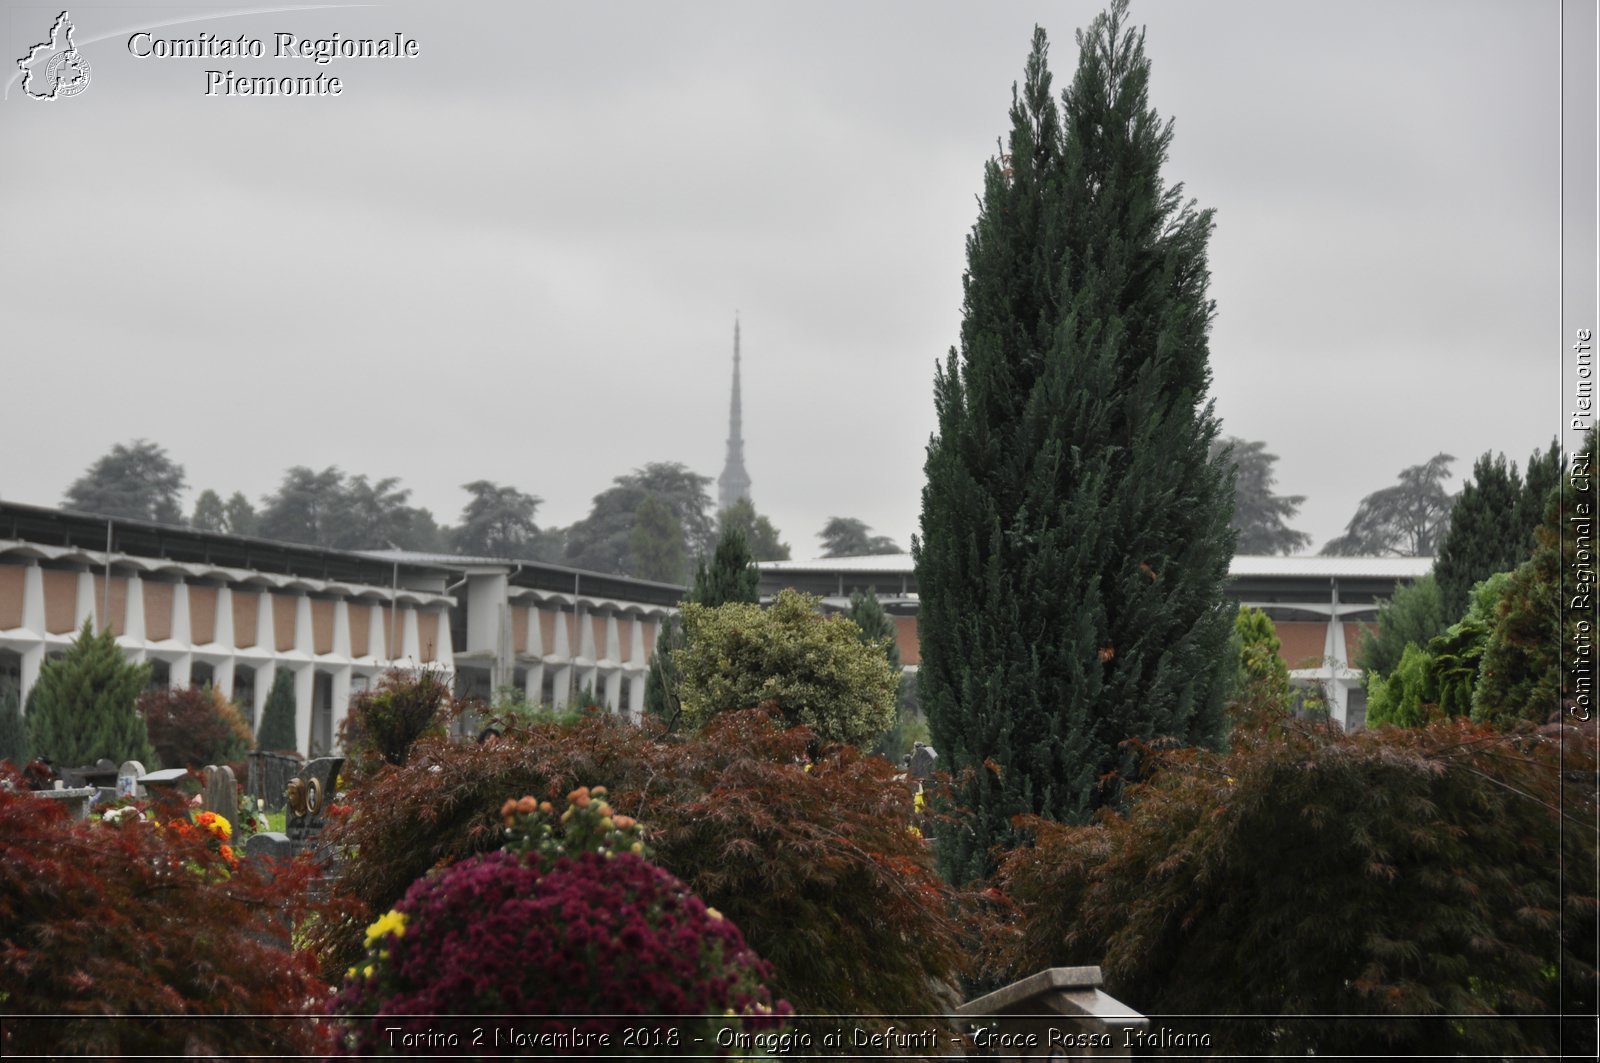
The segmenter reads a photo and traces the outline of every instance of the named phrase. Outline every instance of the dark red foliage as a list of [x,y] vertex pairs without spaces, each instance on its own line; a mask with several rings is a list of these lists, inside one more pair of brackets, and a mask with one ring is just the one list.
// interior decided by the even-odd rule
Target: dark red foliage
[[205,830],[173,831],[134,819],[120,825],[71,822],[57,802],[0,787],[0,1016],[0,1054],[58,1053],[105,1057],[124,1055],[317,1053],[325,1047],[327,1034],[321,1020],[292,1017],[318,1010],[328,991],[308,954],[290,948],[290,930],[306,911],[301,900],[310,871],[299,865],[280,865],[276,878],[244,859],[233,869]]
[[[559,1055],[686,1054],[700,1037],[709,1052],[715,1032],[735,1020],[700,1018],[735,1013],[747,1029],[771,1028],[786,1011],[759,983],[768,971],[733,924],[710,910],[673,876],[630,852],[607,859],[593,852],[558,860],[547,870],[519,855],[502,851],[476,856],[415,882],[396,908],[407,916],[403,934],[381,937],[376,946],[388,955],[352,972],[331,1005],[336,1013],[382,1016],[352,1023],[342,1049],[354,1055],[383,1054],[395,1041],[394,1033],[438,1037],[456,1033],[464,1046],[487,1024],[483,1016],[518,1015],[517,1029],[549,1033],[608,1034],[610,1044],[589,1040]],[[650,1016],[654,1044],[623,1046],[623,1031],[642,1025],[621,1016]],[[493,1039],[474,1045],[483,1055],[522,1054],[525,1048]]]
[[[810,735],[805,729],[783,730],[758,711],[725,714],[695,737],[670,736],[602,717],[567,724],[509,725],[504,738],[490,745],[419,741],[406,768],[374,776],[352,796],[357,813],[324,836],[360,852],[341,872],[337,887],[366,904],[371,917],[389,910],[427,870],[501,845],[500,809],[504,800],[529,795],[557,800],[579,785],[605,784],[611,805],[641,822],[659,863],[736,924],[755,951],[774,965],[773,991],[803,1013],[850,1012],[898,1015],[946,1012],[957,976],[981,933],[934,872],[926,841],[912,831],[912,796],[889,762],[841,748],[828,751],[807,771],[802,763]],[[330,933],[329,968],[339,976],[362,955],[362,927],[347,925]]]
[[[1459,718],[1346,735],[1334,729],[1265,718],[1235,727],[1229,752],[1162,751],[1148,782],[1130,790],[1128,810],[1083,827],[1032,821],[1038,844],[1006,855],[999,879],[1024,916],[1015,933],[997,937],[1003,962],[1019,977],[1048,965],[1101,964],[1111,993],[1144,1012],[1197,1015],[1266,1014],[1281,1019],[1230,1024],[1207,1020],[1195,1028],[1213,1035],[1213,1050],[1241,1054],[1553,1054],[1575,1050],[1555,1015],[1594,1011],[1596,999],[1596,736],[1592,727],[1500,732]],[[1593,1022],[1583,1024],[1581,1053],[1593,1054]]]
[[194,770],[215,764],[229,764],[243,760],[250,747],[252,737],[249,727],[236,708],[216,691],[210,688],[182,687],[147,690],[138,700],[136,707],[145,720],[150,743],[165,768],[185,767]]

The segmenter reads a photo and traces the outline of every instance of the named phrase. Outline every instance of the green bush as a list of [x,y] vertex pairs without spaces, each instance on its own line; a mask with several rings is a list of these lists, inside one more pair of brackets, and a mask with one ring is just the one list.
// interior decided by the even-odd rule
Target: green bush
[[718,713],[770,704],[789,725],[809,727],[818,739],[867,747],[894,724],[898,677],[890,668],[881,646],[861,643],[857,627],[844,617],[823,617],[816,612],[820,599],[786,589],[775,597],[770,608],[734,602],[713,609],[686,602],[682,613],[688,645],[675,656],[682,676],[681,699],[685,721],[701,727]]
[[29,696],[26,717],[29,747],[35,756],[46,757],[61,766],[87,765],[103,757],[118,763],[131,759],[153,764],[155,758],[148,739],[145,723],[135,710],[136,700],[149,682],[150,666],[129,664],[108,628],[97,635],[88,621],[63,657],[46,661]]

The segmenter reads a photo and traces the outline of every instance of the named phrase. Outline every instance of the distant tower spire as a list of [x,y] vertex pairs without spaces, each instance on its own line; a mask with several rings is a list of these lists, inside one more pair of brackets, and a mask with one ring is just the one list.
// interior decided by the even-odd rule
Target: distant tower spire
[[736,312],[734,335],[733,372],[729,431],[724,468],[718,480],[719,496],[719,510],[726,510],[741,498],[750,499],[750,478],[744,466],[740,380],[740,323]]

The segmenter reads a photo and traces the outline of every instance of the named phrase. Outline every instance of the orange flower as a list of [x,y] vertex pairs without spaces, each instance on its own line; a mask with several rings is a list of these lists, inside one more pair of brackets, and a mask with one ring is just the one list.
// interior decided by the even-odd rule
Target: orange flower
[[538,809],[538,802],[532,796],[525,796],[516,803],[516,810],[523,814],[531,814]]

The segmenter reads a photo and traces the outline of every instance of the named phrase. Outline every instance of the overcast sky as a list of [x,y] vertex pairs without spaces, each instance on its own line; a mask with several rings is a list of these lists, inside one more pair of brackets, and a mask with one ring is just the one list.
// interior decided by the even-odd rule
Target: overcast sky
[[[801,559],[818,553],[816,533],[831,515],[856,516],[906,546],[918,523],[934,364],[957,341],[965,241],[1035,22],[1049,31],[1058,86],[1076,65],[1074,35],[1101,7],[1091,2],[953,4],[781,2],[98,6],[72,10],[76,41],[93,74],[86,92],[43,104],[21,93],[13,60],[47,35],[59,6],[6,5],[6,99],[0,106],[0,322],[0,497],[49,506],[111,444],[149,437],[186,468],[190,488],[267,495],[292,464],[398,478],[443,522],[458,519],[467,480],[491,479],[543,497],[541,525],[579,520],[613,477],[651,461],[678,461],[715,478],[724,460],[734,311],[743,321],[745,456],[756,501]],[[1442,450],[1458,456],[1456,485],[1479,453],[1500,449],[1521,463],[1559,429],[1557,4],[1506,0],[1306,3],[1134,0],[1132,17],[1147,27],[1154,107],[1177,122],[1166,176],[1214,211],[1212,392],[1226,431],[1277,452],[1278,492],[1308,496],[1296,525],[1321,544],[1339,533],[1361,497]],[[274,32],[314,37],[414,37],[417,59],[272,60]],[[206,97],[207,71],[342,78],[338,98]],[[247,35],[264,40],[267,59],[134,58],[127,38],[142,29],[158,38]]]

